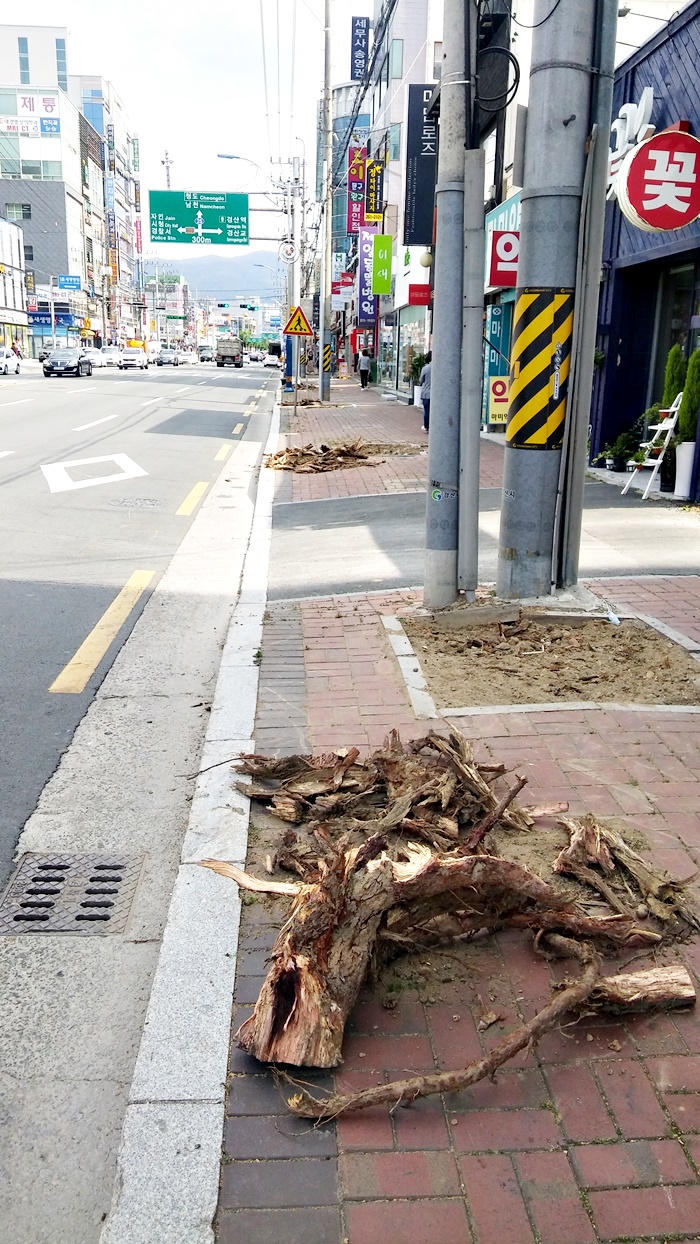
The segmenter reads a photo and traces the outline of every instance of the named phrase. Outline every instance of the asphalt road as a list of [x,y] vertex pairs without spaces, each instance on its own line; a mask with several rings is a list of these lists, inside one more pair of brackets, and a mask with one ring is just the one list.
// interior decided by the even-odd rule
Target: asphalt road
[[28,365],[20,376],[0,377],[0,723],[0,887],[6,879],[19,833],[106,673],[236,442],[242,438],[261,389],[278,381],[256,365],[220,372],[212,365],[192,365],[139,372],[94,371],[92,377],[47,379]]
[[[421,585],[423,581],[425,495],[419,492],[321,501],[280,504],[274,507],[270,584],[270,600]],[[610,484],[595,481],[586,483],[580,567],[581,577],[700,573],[700,515],[685,511],[678,503],[644,502],[632,495],[623,496]],[[499,488],[480,489],[480,581],[494,582],[496,577],[501,495]]]

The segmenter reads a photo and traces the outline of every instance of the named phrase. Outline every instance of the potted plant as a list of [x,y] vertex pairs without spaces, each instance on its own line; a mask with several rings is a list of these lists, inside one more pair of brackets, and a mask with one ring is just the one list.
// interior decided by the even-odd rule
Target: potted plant
[[678,421],[678,434],[676,446],[676,472],[674,494],[677,498],[687,499],[690,493],[691,480],[697,432],[698,410],[700,403],[700,349],[696,349],[689,359]]
[[[679,393],[683,390],[686,378],[687,364],[679,344],[675,344],[669,352],[665,369],[663,397],[660,406],[665,409],[669,408]],[[658,403],[656,409],[657,415],[659,408]]]

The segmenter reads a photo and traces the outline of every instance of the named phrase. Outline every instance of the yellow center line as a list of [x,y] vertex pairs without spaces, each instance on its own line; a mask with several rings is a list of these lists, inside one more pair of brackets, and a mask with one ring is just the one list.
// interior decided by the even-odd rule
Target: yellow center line
[[133,573],[69,662],[50,686],[49,693],[81,694],[115,638],[154,576],[155,571],[143,570]]
[[242,432],[244,426],[243,422],[238,422],[233,429],[232,435],[237,435]]
[[220,448],[215,455],[215,461],[223,461],[228,455],[232,447],[232,443],[224,443]]
[[199,481],[192,489],[176,512],[176,516],[189,516],[193,511],[202,498],[208,487],[208,483]]

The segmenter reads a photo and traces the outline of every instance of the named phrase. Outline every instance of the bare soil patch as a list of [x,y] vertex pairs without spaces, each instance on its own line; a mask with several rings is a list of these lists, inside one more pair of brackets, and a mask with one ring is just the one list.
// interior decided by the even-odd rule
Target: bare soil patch
[[700,704],[700,665],[682,648],[639,621],[622,621],[618,627],[605,620],[592,620],[579,627],[546,624],[526,619],[513,623],[496,623],[458,631],[437,620],[403,618],[402,622],[421,663],[432,697],[441,708],[576,701],[580,700],[656,704]]

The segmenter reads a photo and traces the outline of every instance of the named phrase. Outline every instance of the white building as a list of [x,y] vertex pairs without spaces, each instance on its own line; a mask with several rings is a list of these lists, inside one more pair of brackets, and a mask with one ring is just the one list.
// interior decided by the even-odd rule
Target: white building
[[24,254],[22,230],[19,225],[0,219],[0,346],[11,347],[15,342],[26,356],[28,352],[28,339],[25,286]]

